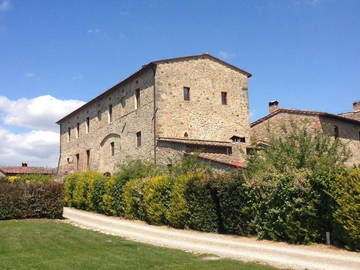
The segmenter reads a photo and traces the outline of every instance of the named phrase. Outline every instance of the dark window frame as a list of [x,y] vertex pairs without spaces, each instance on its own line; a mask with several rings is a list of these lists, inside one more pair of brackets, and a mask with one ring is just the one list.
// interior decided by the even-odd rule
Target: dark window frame
[[108,122],[111,123],[112,123],[113,119],[113,106],[111,103],[108,107]]
[[222,105],[228,105],[227,96],[227,92],[223,92],[225,91],[221,92],[221,101]]
[[138,89],[135,89],[135,109],[138,109],[140,107],[141,97],[140,88],[136,88]]
[[139,132],[136,133],[136,143],[137,147],[141,147],[142,143],[142,137],[141,139],[142,135],[140,130]]
[[115,154],[115,142],[111,142],[110,144],[111,150],[111,156],[114,156]]
[[334,135],[335,139],[338,139],[339,137],[339,127],[335,125],[334,128]]
[[190,101],[190,87],[183,87],[183,95],[184,101]]
[[86,150],[86,165],[87,171],[90,167],[90,149]]
[[86,133],[88,134],[90,131],[90,117],[87,117],[86,120]]

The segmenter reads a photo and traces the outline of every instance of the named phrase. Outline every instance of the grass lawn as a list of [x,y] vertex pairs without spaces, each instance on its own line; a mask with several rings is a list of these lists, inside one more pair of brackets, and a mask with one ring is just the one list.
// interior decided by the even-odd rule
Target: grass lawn
[[78,228],[59,222],[43,220],[26,220],[22,221],[0,221],[0,270],[7,270],[50,270],[54,269],[65,270],[72,270],[133,269],[184,269],[189,270],[193,269],[200,270],[224,269],[251,270],[269,270],[274,268],[258,265],[249,264],[228,260],[219,260],[213,261],[203,260],[204,255],[200,256],[186,253],[181,251],[146,245],[124,240],[118,237],[110,236]]

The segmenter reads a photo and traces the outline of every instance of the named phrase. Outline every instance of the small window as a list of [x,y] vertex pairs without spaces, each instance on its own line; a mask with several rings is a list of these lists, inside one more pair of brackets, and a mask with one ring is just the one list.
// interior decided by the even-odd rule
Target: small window
[[141,141],[141,132],[140,131],[136,133],[137,147],[140,147],[142,142]]
[[139,88],[135,90],[135,109],[139,108],[140,106],[140,88]]
[[98,121],[101,121],[101,110],[98,110],[97,115]]
[[76,154],[76,170],[79,170],[79,165],[80,161],[79,163],[80,159],[80,155],[78,154]]
[[86,133],[89,133],[90,129],[90,119],[88,116],[86,119]]
[[86,165],[87,171],[89,169],[90,165],[90,150],[86,150],[86,157],[87,157],[86,161]]
[[184,87],[183,90],[184,100],[189,101],[190,99],[190,88],[188,87]]
[[359,132],[359,141],[360,139],[360,130]]
[[232,141],[233,142],[240,142],[245,143],[246,141],[245,137],[233,136],[230,138]]
[[115,154],[115,143],[113,142],[110,143],[111,149],[111,155],[114,156]]
[[184,134],[185,139],[186,138],[188,137],[188,133],[186,131]]
[[222,105],[227,105],[227,92],[221,92],[221,99]]
[[336,140],[339,136],[339,130],[338,126],[334,126],[334,136]]
[[108,110],[108,122],[111,123],[113,118],[113,109],[111,104],[110,103]]
[[79,138],[80,132],[80,123],[77,123],[77,128],[76,126],[77,134],[76,132],[77,138]]
[[70,158],[68,156],[67,161],[67,163],[70,164],[71,162],[70,163]]
[[71,135],[71,129],[69,126],[68,131],[68,143],[70,141]]

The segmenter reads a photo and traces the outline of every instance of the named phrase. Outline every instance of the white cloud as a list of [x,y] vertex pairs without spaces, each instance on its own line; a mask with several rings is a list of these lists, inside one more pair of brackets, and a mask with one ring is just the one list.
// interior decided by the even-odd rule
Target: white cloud
[[0,12],[4,12],[10,9],[11,7],[11,5],[10,0],[0,0]]
[[10,100],[6,97],[0,95],[0,118],[5,124],[10,125],[50,131],[56,131],[59,129],[55,122],[85,103],[83,101],[75,100],[63,100],[57,99],[49,95],[41,96],[31,99],[24,98],[16,100]]
[[15,166],[19,166],[21,162],[28,162],[29,166],[40,166],[55,167],[57,166],[59,149],[59,133],[51,131],[34,130],[30,132],[18,134],[14,133],[0,127],[0,165]]
[[[4,96],[0,96],[0,120],[2,124],[0,124],[0,165],[18,165],[22,162],[26,161],[31,166],[43,166],[56,167],[59,155],[59,128],[55,122],[85,103],[83,101],[75,100],[63,100],[57,99],[49,95],[28,99],[24,98],[16,100],[11,100]],[[3,124],[33,129],[28,132],[22,133],[17,133],[8,128],[4,128]]]
[[224,51],[220,51],[218,54],[220,58],[222,58],[226,60],[233,58],[237,55],[234,53]]
[[31,72],[26,72],[25,75],[25,77],[30,78],[34,77],[37,75],[35,73]]

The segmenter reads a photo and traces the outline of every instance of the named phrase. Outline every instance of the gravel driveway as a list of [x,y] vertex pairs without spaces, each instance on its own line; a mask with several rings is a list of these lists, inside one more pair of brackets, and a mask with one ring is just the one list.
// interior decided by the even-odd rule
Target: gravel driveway
[[148,244],[178,249],[194,253],[211,254],[221,257],[250,262],[256,262],[270,265],[281,268],[296,269],[331,270],[360,270],[360,253],[351,252],[321,245],[311,246],[299,246],[267,241],[260,241],[250,238],[223,235],[185,230],[179,230],[163,226],[153,226],[142,222],[126,220],[118,217],[112,217],[71,208],[64,208],[64,216],[73,224],[85,228],[122,237],[131,240]]

